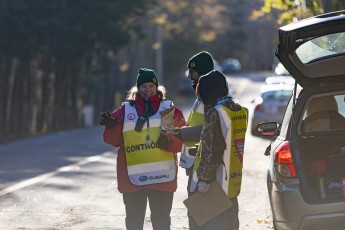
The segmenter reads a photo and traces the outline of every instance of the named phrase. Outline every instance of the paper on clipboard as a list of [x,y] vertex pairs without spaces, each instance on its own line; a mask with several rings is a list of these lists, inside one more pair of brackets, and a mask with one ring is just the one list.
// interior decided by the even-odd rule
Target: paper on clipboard
[[194,194],[185,200],[183,202],[190,214],[198,225],[200,226],[204,224],[225,211],[230,208],[231,208],[233,204],[229,198],[225,193],[222,188],[216,180],[210,184],[210,190],[206,193],[202,193],[198,192]]
[[168,109],[163,111],[161,114],[161,126],[165,129],[169,128],[173,128],[174,126],[174,120],[175,106],[172,106],[172,107]]

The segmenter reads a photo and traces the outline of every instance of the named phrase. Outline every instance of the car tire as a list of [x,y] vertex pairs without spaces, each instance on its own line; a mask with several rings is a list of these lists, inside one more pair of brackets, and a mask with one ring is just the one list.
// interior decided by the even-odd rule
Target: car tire
[[278,229],[274,220],[273,221],[273,228],[274,230],[278,230]]

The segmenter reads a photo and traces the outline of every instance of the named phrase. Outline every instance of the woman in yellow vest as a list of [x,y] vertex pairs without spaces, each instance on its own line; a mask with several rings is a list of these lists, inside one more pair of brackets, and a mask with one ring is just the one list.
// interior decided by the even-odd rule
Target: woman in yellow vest
[[106,112],[101,113],[101,119],[100,124],[105,126],[103,138],[106,143],[118,148],[117,153],[117,179],[119,192],[123,194],[123,199],[126,210],[126,228],[129,230],[143,229],[146,208],[148,199],[150,205],[152,228],[158,230],[166,230],[170,229],[170,213],[172,208],[173,194],[177,188],[177,170],[178,166],[177,153],[180,151],[182,144],[180,140],[174,137],[169,137],[161,133],[162,115],[169,110],[172,115],[170,123],[174,126],[180,127],[186,124],[183,114],[173,103],[165,98],[165,88],[162,86],[158,86],[158,80],[153,70],[140,68],[138,72],[136,85],[129,92],[126,101],[112,113]]
[[197,91],[201,99],[206,106],[213,107],[206,113],[205,122],[201,135],[201,149],[195,160],[193,178],[197,183],[197,191],[202,192],[208,192],[211,182],[216,180],[221,186],[232,202],[233,206],[225,212],[203,225],[198,227],[198,229],[239,229],[238,208],[237,196],[240,192],[242,176],[243,154],[247,124],[247,118],[248,116],[247,109],[234,102],[228,94],[229,93],[226,78],[221,72],[215,70],[201,77],[199,80]]

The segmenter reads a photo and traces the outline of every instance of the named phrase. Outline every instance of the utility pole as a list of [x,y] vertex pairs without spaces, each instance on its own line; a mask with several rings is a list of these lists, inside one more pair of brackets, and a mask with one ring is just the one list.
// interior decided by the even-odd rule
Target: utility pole
[[156,40],[155,47],[154,47],[156,51],[156,67],[157,75],[160,80],[160,84],[162,84],[164,82],[163,69],[163,43],[162,26],[158,24],[157,23],[156,30]]

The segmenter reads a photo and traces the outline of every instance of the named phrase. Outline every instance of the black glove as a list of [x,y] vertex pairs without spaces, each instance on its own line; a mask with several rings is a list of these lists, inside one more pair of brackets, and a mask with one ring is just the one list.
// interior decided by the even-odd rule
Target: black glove
[[102,112],[101,114],[100,125],[104,125],[107,128],[114,128],[118,122],[118,117],[114,118],[113,118],[109,112]]
[[196,156],[196,155],[198,148],[196,147],[193,147],[189,148],[188,152],[190,156]]
[[199,144],[198,142],[194,147],[190,147],[188,151],[189,155],[192,156],[196,156],[198,150]]
[[164,150],[168,150],[168,149],[170,145],[170,143],[167,136],[165,135],[160,135],[157,141],[157,144],[159,148]]
[[174,136],[179,139],[181,140],[182,139],[181,134],[181,128],[175,128],[174,131],[175,131],[173,135]]

